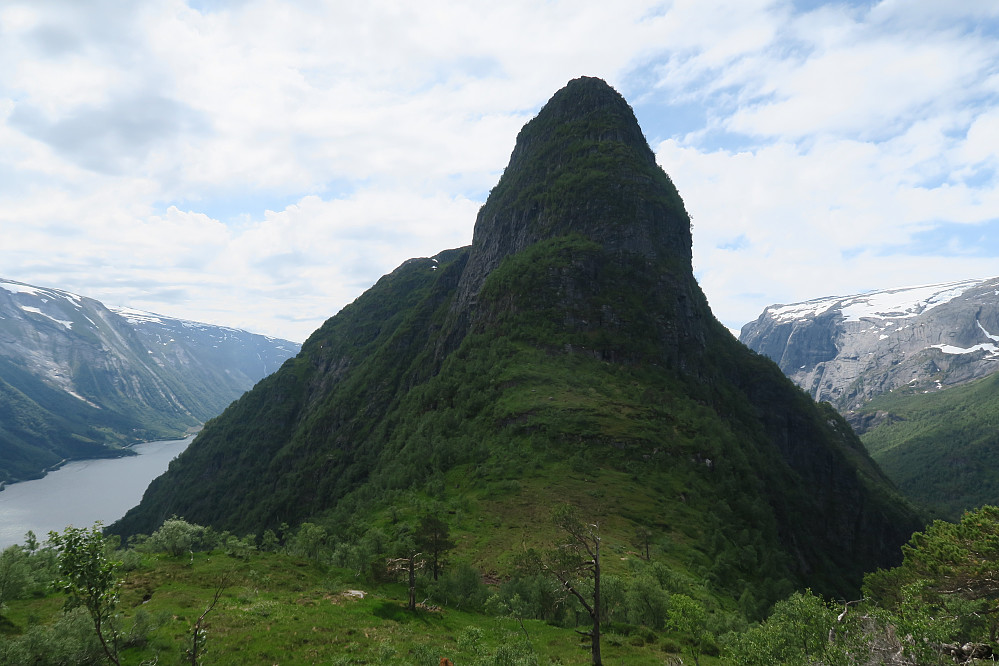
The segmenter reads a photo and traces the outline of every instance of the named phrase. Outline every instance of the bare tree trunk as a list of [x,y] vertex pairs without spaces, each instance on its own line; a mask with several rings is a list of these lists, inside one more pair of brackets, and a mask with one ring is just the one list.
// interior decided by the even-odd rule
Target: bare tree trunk
[[197,666],[199,653],[199,644],[202,639],[202,633],[205,619],[217,604],[224,590],[228,585],[231,575],[228,572],[221,577],[216,589],[212,600],[205,610],[198,618],[193,628],[192,642],[192,646],[189,652],[191,666]]
[[593,623],[591,648],[592,664],[595,666],[602,666],[600,640],[601,642],[601,626],[600,622],[601,606],[600,581],[601,570],[600,565],[600,542],[598,537],[594,541],[593,578],[594,582],[593,605]]
[[410,556],[408,563],[408,579],[409,595],[408,606],[409,610],[414,611],[416,610],[415,590],[416,590],[415,574],[415,554]]
[[115,644],[113,650],[108,644],[104,636],[102,620],[99,614],[94,617],[95,618],[94,622],[97,635],[108,659],[110,661],[116,666],[120,666],[120,662],[117,653],[117,641],[113,639]]

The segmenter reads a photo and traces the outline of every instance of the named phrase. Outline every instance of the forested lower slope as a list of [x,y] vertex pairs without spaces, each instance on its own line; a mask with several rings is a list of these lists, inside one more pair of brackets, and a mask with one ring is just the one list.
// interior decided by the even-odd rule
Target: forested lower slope
[[943,519],[958,519],[964,511],[999,502],[999,389],[999,375],[994,374],[980,380],[938,392],[900,391],[880,396],[867,404],[859,415],[871,424],[861,438],[874,458],[907,496]]

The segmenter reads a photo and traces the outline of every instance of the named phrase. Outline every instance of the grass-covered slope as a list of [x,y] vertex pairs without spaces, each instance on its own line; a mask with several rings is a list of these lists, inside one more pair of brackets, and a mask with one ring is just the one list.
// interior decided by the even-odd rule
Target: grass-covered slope
[[[692,377],[667,367],[653,339],[656,319],[613,261],[595,270],[603,254],[592,242],[569,238],[552,240],[511,258],[489,277],[481,295],[482,310],[489,313],[432,375],[432,333],[447,311],[447,290],[466,255],[465,249],[405,264],[312,336],[299,356],[216,418],[116,529],[148,532],[172,513],[242,533],[323,516],[331,526],[375,519],[414,493],[482,516],[481,528],[468,533],[466,556],[484,570],[510,573],[524,544],[548,537],[547,516],[552,504],[570,499],[609,530],[609,537],[626,544],[639,526],[676,543],[677,565],[710,581],[721,594],[772,602],[792,586],[808,584],[831,592],[850,589],[865,569],[890,558],[915,524],[838,415],[821,411],[768,361],[743,348],[717,324],[706,335],[713,343]],[[583,296],[571,317],[588,321],[612,305],[618,325],[568,327],[555,320],[545,283],[553,279],[581,290],[586,284],[607,299]],[[748,399],[740,383],[749,383],[757,395]]]
[[674,565],[708,582],[717,594],[748,607],[774,601],[794,586],[807,584],[827,592],[855,590],[863,571],[892,563],[918,521],[870,459],[851,430],[833,411],[818,407],[766,360],[743,347],[714,319],[690,269],[689,221],[679,197],[655,162],[627,104],[605,84],[591,79],[572,82],[521,133],[508,170],[480,214],[472,247],[406,262],[316,331],[297,356],[214,419],[114,530],[149,533],[170,514],[242,533],[310,519],[340,533],[383,521],[417,497],[477,518],[462,534],[462,556],[486,571],[509,573],[523,549],[549,539],[549,507],[568,499],[607,531],[607,540],[625,544],[640,528],[675,546]]
[[[225,583],[218,600],[202,622],[206,632],[198,662],[220,666],[255,664],[309,665],[313,664],[407,666],[437,666],[443,656],[459,664],[531,663],[581,665],[590,663],[589,650],[574,629],[536,619],[486,614],[469,603],[455,602],[446,608],[430,602],[414,612],[406,610],[407,589],[400,583],[358,579],[355,571],[321,565],[302,556],[256,551],[238,559],[217,551],[176,558],[154,553],[130,558],[133,569],[124,573],[115,621],[121,629],[121,663],[190,664],[193,626],[212,601],[221,581]],[[61,614],[66,597],[58,593],[9,602],[0,618],[0,662],[15,665],[41,663],[106,664],[85,611]],[[644,627],[619,623],[608,626],[602,645],[606,662],[645,666],[660,666],[669,653],[678,655],[687,638],[676,632],[654,632]],[[704,666],[720,663],[716,658],[701,656]],[[485,590],[477,580],[470,588],[481,596]],[[32,652],[44,657],[34,662]]]
[[965,511],[987,504],[999,504],[999,375],[992,375],[977,381],[934,393],[895,392],[882,395],[865,405],[863,411],[877,423],[861,436],[874,458],[905,495],[943,518],[956,519]]

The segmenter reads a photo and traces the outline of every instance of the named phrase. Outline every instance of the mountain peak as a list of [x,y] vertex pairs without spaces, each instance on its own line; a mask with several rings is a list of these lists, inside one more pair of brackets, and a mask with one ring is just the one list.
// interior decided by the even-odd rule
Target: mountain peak
[[498,266],[501,260],[539,241],[576,233],[594,241],[610,251],[635,253],[655,262],[680,259],[685,270],[690,271],[691,241],[688,216],[675,186],[658,165],[630,106],[618,92],[599,78],[584,77],[572,80],[552,97],[520,132],[508,166],[479,213],[474,230],[471,255],[458,292],[457,305],[460,309],[473,302],[488,273]]
[[[582,77],[572,80],[564,87],[555,93],[534,118],[521,130],[507,170],[522,167],[525,161],[557,157],[557,163],[545,165],[551,170],[573,165],[565,164],[566,151],[571,141],[582,139],[597,144],[611,142],[624,143],[636,151],[638,157],[651,166],[655,166],[655,157],[648,145],[633,111],[623,96],[600,78]],[[555,146],[543,146],[549,128],[557,128],[561,135]],[[547,148],[546,152],[535,148]],[[552,152],[553,147],[560,149]]]
[[867,456],[847,424],[829,408],[813,405],[776,367],[736,342],[714,318],[691,270],[689,220],[677,191],[655,160],[628,104],[602,80],[577,79],[556,93],[519,135],[508,168],[479,213],[472,246],[405,263],[325,323],[303,346],[303,351],[214,420],[114,529],[120,533],[148,532],[170,514],[243,532],[312,518],[331,527],[377,520],[382,507],[410,504],[406,498],[428,497],[439,506],[464,506],[481,517],[490,544],[466,555],[497,571],[518,557],[509,547],[509,527],[521,530],[528,548],[539,533],[545,503],[598,497],[586,510],[606,524],[650,525],[690,550],[676,559],[718,565],[696,571],[725,595],[769,602],[787,580],[851,592],[862,569],[890,564],[917,521]]

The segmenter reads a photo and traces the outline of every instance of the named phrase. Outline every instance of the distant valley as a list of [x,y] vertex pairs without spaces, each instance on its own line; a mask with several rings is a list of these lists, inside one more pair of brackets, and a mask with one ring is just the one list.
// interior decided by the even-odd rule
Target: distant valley
[[874,458],[906,495],[940,515],[956,519],[963,510],[999,501],[999,436],[995,427],[999,406],[993,389],[999,369],[999,277],[902,288],[768,306],[758,319],[743,327],[740,338],[749,347],[773,359],[791,379],[819,401],[829,401],[852,423]]
[[299,351],[300,344],[225,327],[183,320],[125,308],[108,307],[98,301],[57,289],[0,279],[0,483],[35,478],[63,460],[128,455],[128,445],[141,441],[179,437],[197,428]]

